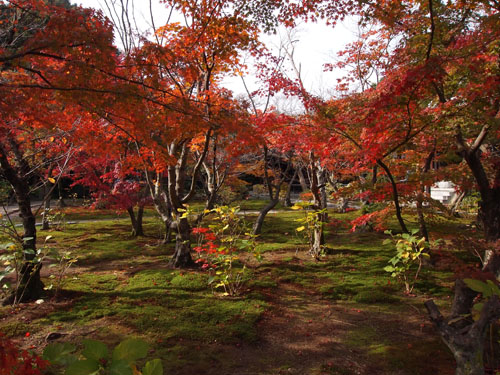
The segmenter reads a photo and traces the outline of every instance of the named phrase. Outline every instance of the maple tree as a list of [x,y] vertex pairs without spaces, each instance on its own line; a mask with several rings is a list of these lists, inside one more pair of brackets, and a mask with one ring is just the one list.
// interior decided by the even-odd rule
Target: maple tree
[[[133,143],[137,151],[136,168],[142,169],[155,207],[166,227],[168,233],[176,233],[176,247],[171,265],[179,267],[192,265],[190,238],[190,226],[186,211],[186,205],[194,196],[201,174],[207,175],[211,192],[208,204],[215,199],[216,188],[223,180],[215,183],[214,162],[219,141],[238,132],[246,117],[240,105],[232,99],[230,92],[219,87],[218,83],[223,76],[235,71],[240,67],[239,56],[242,51],[252,51],[256,53],[259,47],[257,40],[257,29],[238,9],[234,9],[229,1],[209,1],[201,3],[190,1],[168,1],[164,4],[183,16],[185,23],[171,22],[153,30],[155,34],[151,40],[144,39],[127,49],[127,53],[119,57],[120,63],[114,68],[101,69],[110,85],[105,86],[114,100],[106,105],[89,104],[89,108]],[[207,155],[211,155],[212,165],[208,166]]]
[[127,168],[127,161],[125,155],[120,158],[113,158],[110,154],[90,157],[87,153],[83,153],[74,158],[74,165],[71,177],[73,181],[72,186],[80,185],[87,187],[91,192],[94,201],[92,205],[93,208],[110,208],[119,211],[126,211],[129,215],[131,222],[131,232],[133,236],[144,236],[143,223],[144,208],[150,201],[149,192],[146,191],[144,178],[142,173]]
[[[406,230],[398,205],[399,193],[407,184],[398,182],[391,174],[404,167],[408,160],[419,154],[418,171],[410,173],[418,178],[411,194],[417,203],[417,208],[422,211],[423,189],[434,181],[428,178],[429,166],[432,159],[443,159],[452,152],[456,153],[468,167],[481,197],[478,215],[484,229],[484,235],[491,245],[483,260],[483,269],[498,275],[500,268],[499,255],[493,248],[500,235],[499,182],[497,145],[499,140],[499,36],[498,3],[494,1],[468,1],[446,2],[431,0],[421,1],[353,2],[353,8],[359,16],[361,24],[371,25],[374,38],[370,52],[349,55],[348,59],[356,67],[355,74],[344,83],[344,89],[352,86],[353,78],[368,77],[374,65],[380,70],[380,80],[366,79],[361,81],[362,92],[348,94],[335,102],[335,120],[331,130],[349,140],[364,155],[357,155],[358,159],[366,158],[365,166],[376,164],[385,171],[392,185],[393,198],[401,227]],[[462,322],[449,329],[440,324],[444,320],[434,305],[428,303],[429,312],[457,360],[457,373],[483,373],[481,340],[475,340],[479,324],[470,325],[470,335],[461,337],[458,331],[468,325]],[[450,320],[471,310],[474,294],[457,280],[456,295]],[[499,314],[493,298],[483,309],[484,317],[481,321],[481,329]],[[302,4],[315,4],[320,15],[327,15],[336,11],[336,5],[322,1],[306,1]],[[397,151],[398,157],[390,156]]]
[[[32,211],[30,193],[39,171],[57,159],[58,148],[63,150],[71,143],[63,136],[82,122],[82,114],[68,102],[65,106],[64,95],[58,95],[64,89],[70,98],[80,91],[83,83],[92,85],[92,81],[86,69],[86,63],[99,50],[111,50],[111,31],[108,24],[95,11],[78,8],[68,8],[50,4],[43,1],[12,1],[6,4],[2,3],[2,18],[0,26],[0,111],[2,119],[0,123],[0,172],[13,188],[22,220],[24,232],[19,238],[24,249],[25,263],[21,272],[21,288],[3,302],[37,299],[44,288],[39,276],[41,264],[36,262],[36,238],[35,215]],[[45,174],[45,178],[54,178]],[[53,142],[57,136],[59,141]]]

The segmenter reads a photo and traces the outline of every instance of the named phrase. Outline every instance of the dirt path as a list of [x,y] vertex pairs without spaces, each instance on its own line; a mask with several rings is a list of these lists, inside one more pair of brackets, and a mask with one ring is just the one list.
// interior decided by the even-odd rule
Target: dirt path
[[[237,349],[233,347],[221,347],[221,358],[232,358],[237,365],[225,371],[208,371],[206,375],[269,375],[273,374],[310,375],[330,375],[335,374],[364,375],[453,374],[454,363],[450,357],[443,362],[443,353],[438,351],[439,362],[428,361],[429,352],[439,339],[424,314],[389,316],[371,311],[364,311],[351,305],[328,300],[295,284],[281,283],[268,294],[271,307],[259,324],[259,343],[252,345],[245,345]],[[379,343],[390,337],[391,345],[385,347]],[[419,363],[419,369],[414,368],[415,363]],[[368,331],[368,337],[361,336]],[[405,362],[409,355],[412,359]]]
[[371,369],[367,369],[357,361],[358,354],[347,349],[341,343],[342,338],[354,324],[345,319],[338,319],[344,310],[323,299],[316,295],[291,284],[280,284],[270,296],[272,308],[261,322],[259,328],[261,335],[260,343],[255,347],[249,347],[242,351],[239,359],[240,365],[233,373],[246,374],[314,374],[331,373],[336,368],[349,368],[351,374],[377,374]]

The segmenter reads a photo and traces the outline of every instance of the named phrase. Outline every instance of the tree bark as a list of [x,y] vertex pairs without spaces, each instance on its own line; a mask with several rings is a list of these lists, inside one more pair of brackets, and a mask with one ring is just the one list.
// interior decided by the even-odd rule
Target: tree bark
[[395,206],[396,214],[399,223],[401,228],[404,233],[409,233],[409,231],[406,226],[406,225],[402,216],[402,212],[401,207],[399,201],[399,195],[396,183],[389,169],[386,164],[384,164],[381,159],[377,160],[377,164],[382,167],[390,181],[392,189],[393,195],[393,201]]
[[[487,136],[490,130],[490,125],[485,125],[472,144],[470,146],[464,139],[460,126],[455,127],[456,132],[455,136],[458,149],[457,153],[464,158],[476,181],[481,198],[478,214],[478,221],[482,224],[486,241],[493,243],[500,239],[500,168],[497,167],[491,179],[491,184],[487,173],[481,161],[481,152],[480,148]],[[498,278],[500,278],[500,254],[492,250],[487,250],[484,257],[483,270],[491,272]]]
[[327,213],[317,212],[326,209],[327,205],[325,185],[326,185],[326,179],[320,168],[313,152],[310,152],[310,175],[309,173],[310,181],[310,189],[314,199],[313,209],[316,211],[317,219],[317,225],[315,225],[312,235],[310,254],[317,260],[319,260],[324,242],[325,244],[323,225],[327,220]]
[[284,201],[284,206],[286,207],[290,207],[293,205],[291,201],[291,195],[292,185],[297,177],[298,173],[298,168],[296,168],[292,177],[287,187],[287,189]]
[[308,189],[304,174],[302,169],[299,165],[298,167],[298,172],[299,180],[302,190],[303,193],[307,192]]
[[279,197],[281,189],[292,163],[291,158],[288,160],[286,169],[283,173],[279,159],[274,168],[275,173],[280,175],[279,180],[277,180],[276,184],[273,184],[273,180],[268,171],[270,160],[273,157],[268,158],[268,149],[265,144],[263,148],[264,162],[264,174],[265,182],[268,188],[269,202],[259,213],[258,217],[253,227],[253,234],[258,235],[261,233],[264,220],[267,215],[279,202]]
[[44,285],[40,277],[40,271],[43,265],[36,260],[36,221],[31,209],[31,203],[28,193],[24,198],[18,198],[18,203],[24,231],[23,238],[24,263],[20,272],[20,282],[13,302],[16,303],[36,300],[40,298],[43,292]]
[[214,189],[210,191],[206,201],[205,204],[204,211],[199,214],[198,215],[195,221],[195,225],[198,226],[207,214],[206,212],[211,210],[215,207],[215,203],[217,198],[217,190]]
[[3,301],[3,305],[34,300],[40,298],[43,292],[44,285],[40,277],[41,263],[36,261],[36,220],[31,208],[31,202],[29,194],[29,183],[23,176],[27,175],[10,164],[7,158],[7,153],[3,145],[0,145],[0,167],[3,175],[11,185],[14,191],[24,231],[22,238],[22,243],[24,262],[19,274],[19,286],[14,292]]
[[191,256],[191,244],[190,239],[191,229],[187,218],[179,218],[176,222],[175,228],[177,232],[176,235],[176,244],[174,253],[172,258],[170,262],[170,265],[175,268],[185,268],[194,267],[195,264]]
[[452,313],[449,319],[445,319],[441,314],[439,310],[432,300],[424,302],[431,320],[435,325],[443,340],[450,349],[455,358],[457,366],[456,371],[456,375],[484,375],[483,351],[486,332],[488,327],[492,322],[500,317],[500,299],[495,295],[491,297],[485,302],[481,311],[479,319],[475,322],[463,316],[470,314],[474,299],[477,294],[469,289],[461,280],[457,280],[455,291],[455,297],[452,308]]
[[[254,224],[253,229],[253,235],[257,235],[261,234],[262,230],[262,228],[265,218],[270,211],[279,203],[279,199],[272,199],[259,213],[259,214]],[[279,197],[279,192],[278,195]]]
[[143,218],[144,206],[139,205],[141,206],[138,207],[137,215],[135,214],[134,209],[133,207],[126,208],[131,220],[132,232],[132,236],[136,237],[140,236],[144,236],[143,223]]
[[42,224],[41,229],[44,230],[49,230],[50,228],[49,214],[50,214],[51,201],[50,197],[46,197],[45,201],[44,202],[44,206],[42,214]]
[[[424,209],[423,205],[425,190],[425,186],[421,180],[419,190],[417,194],[416,203],[417,214],[418,218],[420,235],[424,237],[426,242],[429,243],[429,235],[427,227],[425,220]],[[422,178],[424,178],[426,173],[430,170],[435,153],[433,149],[427,157],[424,164],[422,168]]]
[[463,191],[459,194],[455,194],[455,195],[450,203],[450,207],[449,207],[451,215],[458,217],[459,216],[458,211],[459,208],[463,200],[467,194],[467,191]]

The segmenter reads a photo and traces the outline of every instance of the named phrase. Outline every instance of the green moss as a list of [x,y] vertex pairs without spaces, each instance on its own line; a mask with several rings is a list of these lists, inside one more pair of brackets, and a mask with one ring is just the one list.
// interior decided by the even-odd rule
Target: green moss
[[195,296],[187,295],[176,295],[175,299],[164,299],[160,305],[154,305],[152,300],[147,301],[147,305],[141,306],[131,306],[126,312],[126,318],[138,330],[142,332],[152,332],[161,333],[163,338],[181,338],[206,342],[217,340],[221,342],[233,342],[237,340],[254,341],[257,336],[255,324],[263,312],[265,306],[264,302],[257,303],[253,300],[219,300],[211,295],[199,295]]
[[170,282],[172,287],[179,288],[185,290],[194,291],[207,290],[208,276],[209,275],[200,273],[180,273],[172,278]]
[[177,275],[177,271],[167,270],[162,270],[154,269],[152,270],[145,270],[137,273],[130,278],[129,279],[127,284],[122,289],[123,291],[134,292],[139,292],[145,290],[167,288],[171,280]]
[[68,277],[64,285],[64,290],[74,292],[86,292],[90,293],[94,292],[111,291],[115,290],[119,286],[119,281],[117,275],[113,274],[93,273],[88,273],[86,274],[79,274],[78,276]]
[[[95,335],[105,338],[111,347],[127,335],[140,335],[154,341],[152,357],[162,358],[167,373],[185,372],[186,365],[195,373],[205,372],[207,363],[221,369],[221,373],[232,373],[237,359],[221,357],[220,347],[208,343],[255,343],[260,333],[257,323],[268,306],[266,300],[274,306],[286,305],[299,316],[308,314],[307,303],[298,303],[315,294],[336,301],[336,305],[346,307],[346,314],[361,309],[366,316],[358,320],[340,340],[342,345],[356,351],[382,373],[398,373],[411,374],[442,373],[437,365],[429,365],[425,359],[437,353],[438,361],[448,364],[452,361],[437,338],[422,339],[409,335],[410,341],[398,342],[401,336],[392,334],[391,327],[405,321],[405,314],[415,314],[410,304],[420,309],[422,300],[418,297],[401,303],[402,297],[394,297],[403,290],[383,269],[394,252],[394,246],[381,244],[386,236],[376,233],[352,233],[341,227],[336,234],[326,232],[327,245],[331,251],[319,263],[305,256],[306,244],[294,233],[300,212],[284,211],[267,216],[262,235],[258,238],[269,260],[253,265],[247,293],[240,298],[224,298],[213,295],[207,284],[207,273],[166,269],[166,260],[173,247],[158,245],[160,237],[131,238],[128,220],[111,220],[67,226],[64,231],[49,231],[54,237],[54,246],[73,249],[80,257],[78,273],[69,275],[61,297],[67,300],[57,311],[33,320],[28,327],[35,325],[41,330],[48,330],[50,325],[83,330],[102,325]],[[451,273],[424,268],[415,289],[418,295],[425,293],[444,297],[450,295]],[[16,324],[11,321],[0,321],[0,331],[7,331],[13,337],[23,335],[28,328],[24,323]],[[337,374],[352,373],[341,366],[316,364],[311,374]],[[163,226],[152,218],[145,222],[147,232],[160,236]],[[353,220],[357,212],[345,214],[330,214],[332,218]],[[438,306],[448,308],[449,299],[437,298]],[[454,227],[453,222],[439,227],[446,231]],[[270,296],[270,290],[278,287],[280,292]],[[407,344],[413,345],[410,355]],[[41,231],[40,238],[49,233]]]
[[1,334],[2,333],[7,337],[14,337],[23,335],[28,332],[33,333],[37,332],[37,326],[32,324],[29,324],[21,322],[12,322],[7,324],[3,324],[0,329]]

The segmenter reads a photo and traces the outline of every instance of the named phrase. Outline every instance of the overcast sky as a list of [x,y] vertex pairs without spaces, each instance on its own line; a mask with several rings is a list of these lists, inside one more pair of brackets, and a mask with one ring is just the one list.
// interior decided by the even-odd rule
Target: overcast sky
[[[356,28],[351,21],[338,24],[335,28],[320,24],[301,24],[295,32],[295,61],[300,67],[303,81],[310,92],[325,97],[330,96],[338,78],[342,72],[323,72],[323,64],[335,62],[336,55],[348,42],[354,39]],[[142,0],[136,1],[135,11],[138,27],[143,31],[150,31],[150,17],[149,2]],[[166,21],[168,14],[166,7],[157,0],[153,0],[153,12],[156,26],[162,26]],[[224,85],[234,91],[235,95],[244,93],[244,89],[239,77],[225,79]],[[83,6],[101,9],[107,14],[104,0],[73,0],[73,2]],[[264,40],[271,49],[280,44],[280,35],[272,36],[264,36]],[[256,87],[254,83],[255,78],[251,76],[247,78],[247,83],[252,89]]]

